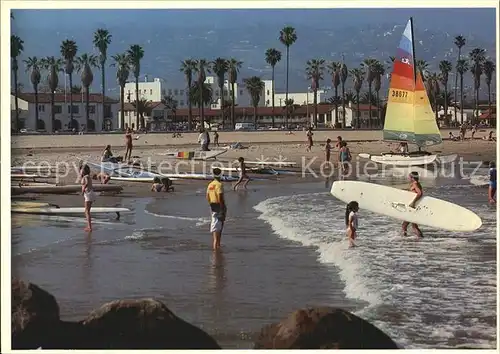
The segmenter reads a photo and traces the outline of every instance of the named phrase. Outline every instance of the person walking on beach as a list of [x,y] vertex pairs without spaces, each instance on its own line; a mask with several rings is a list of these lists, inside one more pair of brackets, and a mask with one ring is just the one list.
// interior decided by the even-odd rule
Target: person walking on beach
[[358,226],[358,218],[357,213],[359,209],[359,205],[357,201],[352,201],[347,204],[345,214],[346,233],[349,243],[349,248],[356,247],[354,240],[356,239]]
[[343,140],[341,136],[337,136],[337,141],[335,145],[335,149],[336,148],[340,149],[341,147],[342,142]]
[[218,147],[219,147],[219,135],[217,131],[215,131],[214,134],[214,145]]
[[307,140],[307,146],[306,150],[307,152],[311,152],[313,144],[313,136],[312,127],[309,127],[306,134]]
[[341,147],[339,151],[339,160],[341,168],[342,175],[346,175],[348,173],[349,169],[349,162],[351,161],[352,157],[349,149],[347,146],[346,140],[341,142]]
[[210,207],[211,213],[211,221],[210,230],[213,240],[213,251],[220,249],[220,243],[224,224],[227,212],[227,208],[225,202],[223,186],[221,182],[221,175],[222,171],[218,168],[213,169],[214,180],[207,186],[206,198]]
[[489,203],[493,204],[496,203],[496,198],[495,200],[496,192],[496,181],[497,173],[496,166],[494,162],[490,162],[489,167],[490,167],[489,172],[489,180],[488,197]]
[[[132,132],[130,128],[127,128],[125,135],[125,139],[126,151],[125,153],[124,160],[126,162],[131,160],[132,147]],[[128,155],[128,160],[127,158]]]
[[331,150],[332,148],[331,143],[331,139],[327,139],[325,147],[325,160],[328,165],[330,164]]
[[[418,172],[411,172],[409,175],[410,182],[409,190],[415,193],[416,195],[413,200],[408,206],[415,209],[415,204],[418,200],[422,198],[423,194],[423,190],[421,185],[419,182],[419,176]],[[412,223],[412,227],[416,234],[419,239],[424,237],[417,224]],[[410,223],[405,221],[402,225],[403,236],[407,236],[407,229]]]
[[200,134],[198,138],[198,143],[200,143],[201,151],[209,151],[208,148],[209,140],[208,136],[208,132],[204,129],[203,128],[200,130]]
[[84,197],[84,202],[85,214],[87,222],[87,227],[83,230],[88,231],[92,231],[91,216],[91,210],[92,204],[95,200],[95,193],[93,189],[92,180],[90,176],[90,167],[86,164],[81,168],[82,186],[82,193]]
[[233,190],[237,191],[236,190],[239,184],[245,181],[243,185],[244,189],[247,189],[247,185],[250,180],[246,172],[246,165],[243,157],[239,157],[238,159],[239,165],[239,171],[240,175],[238,180],[233,187]]

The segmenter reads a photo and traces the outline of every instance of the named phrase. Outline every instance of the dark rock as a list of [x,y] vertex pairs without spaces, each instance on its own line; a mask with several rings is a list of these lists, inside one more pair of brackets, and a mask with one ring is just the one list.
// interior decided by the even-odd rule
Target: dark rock
[[221,349],[214,339],[201,329],[184,321],[176,316],[162,303],[153,299],[138,299],[136,300],[118,300],[106,304],[91,313],[82,323],[87,329],[99,334],[102,345],[101,349]]
[[26,283],[17,279],[13,279],[11,291],[11,321],[12,349],[35,349],[41,346],[45,343],[51,329],[59,323],[59,307],[54,296],[35,285],[30,283]]
[[302,309],[294,312],[287,318],[279,323],[268,325],[262,329],[254,344],[254,349],[398,349],[396,343],[381,330],[364,320],[342,309],[323,307],[321,308]]

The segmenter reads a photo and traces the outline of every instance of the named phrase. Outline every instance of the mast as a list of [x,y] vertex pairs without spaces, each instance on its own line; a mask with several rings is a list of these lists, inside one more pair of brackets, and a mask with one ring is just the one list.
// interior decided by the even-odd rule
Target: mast
[[414,72],[414,83],[416,86],[417,78],[417,70],[418,70],[417,66],[417,62],[415,54],[415,43],[413,25],[413,19],[414,18],[410,17],[410,21],[411,35],[413,56]]

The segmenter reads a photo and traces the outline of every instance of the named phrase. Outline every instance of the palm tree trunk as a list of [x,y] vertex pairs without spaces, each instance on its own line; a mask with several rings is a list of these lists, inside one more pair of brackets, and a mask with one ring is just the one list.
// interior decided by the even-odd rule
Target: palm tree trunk
[[16,129],[16,133],[20,131],[19,109],[18,104],[18,96],[19,92],[18,81],[18,75],[17,64],[14,71],[14,75],[15,95],[15,111]]
[[[456,103],[457,99],[457,93],[458,87],[457,89],[458,79],[458,68],[456,67],[455,81],[454,92],[454,118],[456,121],[457,117],[457,107]],[[461,48],[459,48],[458,52],[457,65],[460,60],[461,56]]]
[[89,112],[89,103],[90,97],[89,92],[90,86],[86,86],[88,87],[85,87],[86,93],[85,92],[86,108],[86,132],[90,131],[89,130],[89,123],[90,119]]
[[[200,120],[201,128],[203,129],[205,128],[204,119],[204,104],[203,100],[202,93],[200,93],[199,110]],[[202,87],[201,86],[200,91],[204,88]]]
[[376,91],[377,110],[377,129],[379,129],[381,124],[381,107],[379,95],[379,91],[380,90]]
[[[288,102],[288,98],[289,82],[289,46],[287,46],[286,71],[286,93],[285,102]],[[290,111],[286,110],[285,127],[287,130],[288,128],[289,112]]]
[[189,77],[187,81],[188,81],[188,121],[188,130],[191,131],[192,131],[192,102],[191,102],[189,93],[190,93],[192,83],[192,79]]
[[125,86],[122,86],[121,89],[121,95],[120,99],[121,103],[121,113],[120,111],[121,118],[120,116],[121,122],[121,126],[122,130],[125,130],[125,121],[124,104],[124,97],[125,99],[124,90]]
[[447,100],[447,85],[445,85],[444,88],[444,106],[445,120],[446,122],[447,114],[448,103]]
[[461,96],[460,101],[461,119],[461,124],[463,124],[463,117],[464,119],[463,112],[463,102],[464,98],[463,85],[463,76],[464,75],[460,74],[460,88],[461,86],[460,93]]
[[104,106],[105,102],[105,64],[102,60],[101,63],[101,72],[102,92],[102,96],[101,101],[102,109],[102,113],[101,120],[102,118],[101,125],[101,130],[104,130],[105,114]]
[[476,89],[476,108],[474,123],[477,123],[477,118],[479,115],[479,89]]
[[342,90],[342,101],[343,113],[342,128],[345,128],[346,122],[345,105],[345,85],[343,82],[341,86]]
[[356,125],[359,130],[360,126],[360,91],[356,91],[357,93],[357,114]]
[[272,126],[274,129],[275,125],[275,85],[274,81],[275,75],[275,66],[272,66]]
[[39,113],[38,108],[38,104],[39,100],[38,99],[38,85],[34,85],[35,97],[35,129],[36,131],[38,127]]
[[224,82],[221,83],[219,88],[220,90],[220,106],[221,112],[222,126],[224,130],[225,122],[225,114],[223,106],[224,104],[224,97],[223,93],[224,86]]
[[232,128],[234,131],[235,127],[235,98],[234,87],[234,83],[231,83],[231,94],[232,98],[231,111],[231,118]]
[[70,127],[73,128],[73,111],[72,109],[73,105],[73,101],[72,84],[72,74],[69,74],[69,78],[70,94]]
[[54,131],[55,115],[55,109],[54,111],[55,105],[55,94],[54,90],[51,90],[51,130],[52,134],[55,130]]
[[371,130],[372,126],[372,112],[371,108],[372,98],[372,93],[371,89],[372,85],[370,81],[368,84],[369,92],[368,92],[369,110],[369,115],[368,126]]
[[313,121],[314,123],[314,127],[317,128],[317,115],[318,117],[317,108],[317,90],[316,88],[313,92],[314,96],[313,100],[314,110],[314,117]]
[[140,115],[139,108],[139,77],[137,76],[135,76],[135,80],[136,96],[136,130],[140,129],[139,128]]
[[334,99],[335,109],[335,121],[334,128],[337,128],[338,124],[338,103],[337,99],[338,95],[338,86],[336,86],[335,89],[335,95]]
[[492,111],[491,98],[491,84],[492,83],[488,84],[488,107],[490,118],[491,118]]
[[257,130],[257,106],[254,106],[254,113],[253,111],[254,117],[254,129]]
[[438,110],[439,106],[438,103],[437,90],[434,89],[433,91],[435,111],[435,116],[436,124],[438,124]]

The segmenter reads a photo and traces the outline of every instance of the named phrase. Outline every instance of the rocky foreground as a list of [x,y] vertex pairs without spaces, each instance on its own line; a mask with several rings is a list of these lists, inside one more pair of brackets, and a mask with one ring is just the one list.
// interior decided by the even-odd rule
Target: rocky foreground
[[[171,312],[164,303],[150,298],[117,300],[105,304],[93,311],[83,320],[76,322],[61,321],[59,307],[54,296],[34,284],[13,278],[12,283],[12,349],[118,349],[222,349],[214,338],[199,328],[181,319]],[[254,349],[397,349],[395,342],[379,329],[362,319],[342,309],[324,307],[297,310],[280,322],[265,326],[254,338]]]

